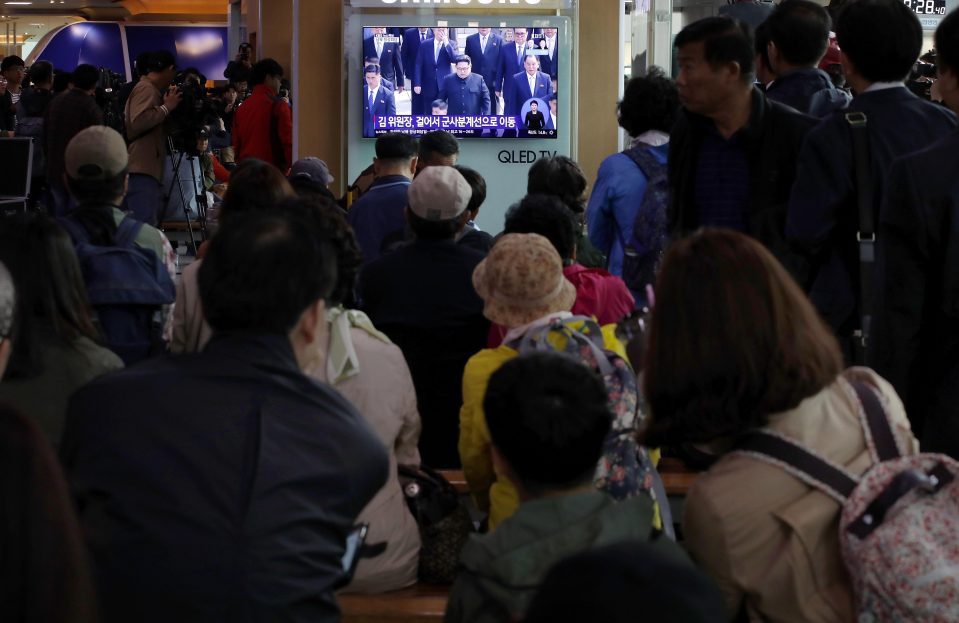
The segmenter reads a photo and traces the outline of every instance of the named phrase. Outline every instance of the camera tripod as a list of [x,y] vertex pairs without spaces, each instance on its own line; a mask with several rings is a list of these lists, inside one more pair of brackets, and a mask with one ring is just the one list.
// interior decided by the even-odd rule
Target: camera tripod
[[197,185],[197,177],[195,166],[198,156],[194,156],[185,151],[177,150],[172,136],[167,136],[167,143],[168,152],[172,159],[172,176],[164,210],[166,212],[173,197],[173,186],[177,187],[193,253],[196,254],[198,249],[188,202],[179,178],[179,171],[184,159],[189,162],[191,187],[194,191],[197,208],[197,219],[205,237],[206,227],[207,197],[204,192],[196,193]]

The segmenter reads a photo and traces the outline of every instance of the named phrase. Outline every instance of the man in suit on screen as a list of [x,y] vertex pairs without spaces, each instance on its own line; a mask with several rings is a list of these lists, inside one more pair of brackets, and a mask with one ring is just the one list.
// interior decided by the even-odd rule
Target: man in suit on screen
[[400,43],[386,41],[386,28],[378,27],[373,29],[373,35],[364,39],[364,59],[376,58],[381,70],[382,78],[394,84],[396,92],[402,92],[405,87],[404,71],[400,54]]
[[548,75],[539,71],[539,65],[538,56],[528,54],[524,59],[524,71],[514,75],[512,79],[513,96],[511,100],[512,107],[507,110],[507,114],[519,115],[525,102],[532,98],[538,98],[547,101],[552,92],[552,83]]
[[472,73],[481,75],[493,100],[491,107],[491,114],[495,114],[495,78],[500,62],[501,51],[505,45],[501,36],[493,32],[491,28],[479,28],[477,33],[467,37],[465,49],[466,55],[470,57],[472,64]]
[[471,58],[467,55],[460,55],[455,60],[455,73],[446,76],[443,81],[437,99],[447,101],[449,115],[490,115],[491,99],[488,89],[481,75],[476,74],[471,71]]
[[[416,27],[405,30],[403,34],[403,42],[401,50],[402,63],[405,75],[412,83],[419,49],[423,42],[433,39],[433,34],[431,29],[426,27]],[[412,115],[425,114],[423,106],[422,98],[418,93],[411,93]]]
[[[421,103],[428,105],[437,98],[443,79],[452,72],[451,67],[456,54],[448,39],[448,29],[444,27],[433,28],[434,36],[432,40],[428,40],[420,45],[414,70],[413,87],[414,94],[421,97]],[[420,114],[427,114],[422,108]]]
[[364,89],[364,137],[374,137],[375,117],[396,115],[396,110],[393,92],[381,85],[380,67],[373,65],[368,65],[364,69],[366,85]]

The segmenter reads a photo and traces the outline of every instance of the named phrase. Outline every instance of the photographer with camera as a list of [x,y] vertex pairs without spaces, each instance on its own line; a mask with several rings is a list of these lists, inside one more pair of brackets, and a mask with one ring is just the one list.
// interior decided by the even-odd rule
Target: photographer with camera
[[224,77],[228,79],[231,83],[241,82],[245,83],[249,81],[252,69],[251,58],[251,45],[248,43],[241,43],[235,60],[229,62],[227,67],[224,71]]
[[179,88],[170,85],[176,72],[174,55],[167,51],[157,51],[151,55],[147,65],[147,73],[134,88],[126,104],[125,117],[129,158],[129,187],[124,206],[135,218],[151,225],[156,225],[161,206],[164,160],[167,154],[166,135],[164,123],[171,112],[180,104],[182,97]]
[[273,164],[285,174],[292,166],[292,143],[293,131],[291,107],[288,102],[278,96],[283,76],[283,69],[278,62],[272,59],[264,59],[254,64],[251,75],[252,93],[236,110],[233,123],[232,139],[237,164],[242,163],[244,159],[254,157]]

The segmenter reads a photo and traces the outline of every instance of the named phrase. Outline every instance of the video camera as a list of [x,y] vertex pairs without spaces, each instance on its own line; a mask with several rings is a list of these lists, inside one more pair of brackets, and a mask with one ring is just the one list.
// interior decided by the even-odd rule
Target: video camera
[[208,98],[204,77],[191,71],[182,71],[175,76],[173,84],[182,95],[182,101],[170,114],[171,129],[170,133],[175,149],[196,156],[198,138],[208,138],[214,136],[223,137],[227,133],[221,129],[219,108],[216,102]]
[[107,68],[100,68],[96,89],[95,98],[104,115],[104,124],[123,133],[123,112],[120,108],[118,98],[121,87],[126,83],[122,75]]

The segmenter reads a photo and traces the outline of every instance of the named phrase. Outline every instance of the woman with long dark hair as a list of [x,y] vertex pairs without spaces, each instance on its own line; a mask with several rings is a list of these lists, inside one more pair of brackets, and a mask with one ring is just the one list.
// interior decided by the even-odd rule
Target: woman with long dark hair
[[0,258],[12,275],[19,302],[16,315],[16,330],[6,377],[0,387],[0,401],[12,405],[32,419],[55,447],[59,444],[69,396],[78,388],[100,375],[123,367],[122,361],[111,351],[97,344],[98,334],[91,319],[91,313],[81,272],[72,242],[66,232],[53,220],[32,213],[20,217],[0,220]]

